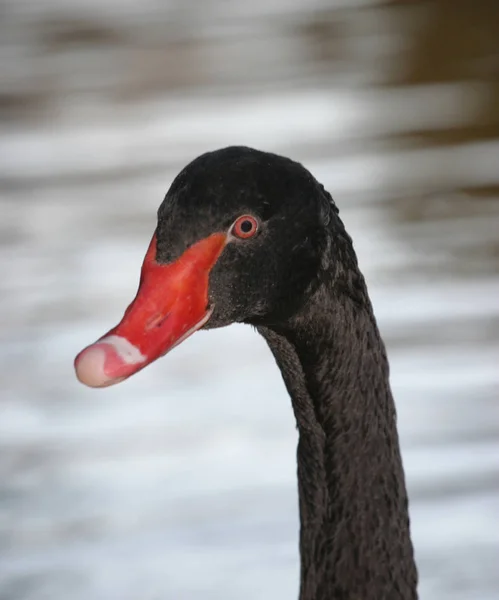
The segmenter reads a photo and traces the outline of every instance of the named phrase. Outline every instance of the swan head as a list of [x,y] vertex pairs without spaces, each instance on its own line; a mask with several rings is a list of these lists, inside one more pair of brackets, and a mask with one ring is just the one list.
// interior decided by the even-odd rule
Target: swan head
[[98,340],[80,352],[75,360],[76,375],[81,382],[92,387],[104,387],[124,380],[169,351],[199,329],[226,326],[237,321],[257,325],[278,324],[293,315],[317,286],[331,225],[339,221],[336,208],[327,192],[302,165],[283,157],[243,147],[230,147],[201,155],[185,167],[174,180],[159,209],[157,225],[143,262],[138,292],[119,323]]

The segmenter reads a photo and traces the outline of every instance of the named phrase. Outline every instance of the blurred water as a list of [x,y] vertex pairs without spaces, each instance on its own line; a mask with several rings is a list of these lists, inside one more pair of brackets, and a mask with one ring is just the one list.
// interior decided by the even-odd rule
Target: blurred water
[[[306,5],[296,2],[246,5],[230,2],[132,4],[118,13],[115,3],[65,4],[2,2],[1,46],[2,71],[0,161],[0,386],[0,600],[259,598],[294,598],[298,588],[298,524],[295,467],[296,434],[289,400],[267,347],[248,327],[197,334],[167,357],[116,388],[97,392],[78,386],[71,367],[74,354],[116,322],[135,291],[140,264],[155,223],[155,211],[174,175],[186,162],[203,151],[237,142],[284,154],[303,162],[333,194],[355,243],[388,348],[410,496],[413,533],[421,579],[422,599],[486,600],[498,597],[499,435],[498,381],[499,281],[497,274],[499,211],[498,136],[471,133],[492,91],[485,77],[385,85],[389,73],[396,81],[418,13],[405,14],[367,2]],[[432,136],[468,131],[452,143],[436,143]]]

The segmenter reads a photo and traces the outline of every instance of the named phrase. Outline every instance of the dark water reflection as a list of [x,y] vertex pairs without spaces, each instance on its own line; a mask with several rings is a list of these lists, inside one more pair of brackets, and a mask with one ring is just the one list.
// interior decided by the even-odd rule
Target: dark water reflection
[[38,3],[5,0],[0,7],[0,211],[0,387],[0,599],[267,598],[296,598],[298,568],[293,419],[280,378],[264,345],[245,328],[237,328],[201,335],[123,386],[98,393],[82,389],[72,377],[71,358],[79,348],[113,324],[135,290],[138,268],[154,222],[156,208],[176,171],[195,155],[221,145],[244,143],[286,154],[304,162],[333,193],[354,239],[388,345],[411,501],[411,510],[423,598],[485,600],[497,597],[499,443],[498,374],[499,338],[499,4],[490,1],[369,2],[302,3],[170,2],[164,7],[152,1],[92,3],[76,7],[54,0]]

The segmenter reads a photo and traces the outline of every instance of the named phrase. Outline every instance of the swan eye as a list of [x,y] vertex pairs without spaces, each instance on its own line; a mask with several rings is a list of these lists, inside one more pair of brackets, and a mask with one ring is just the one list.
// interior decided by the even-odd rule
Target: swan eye
[[241,239],[247,239],[253,237],[257,233],[258,229],[258,221],[253,216],[249,215],[243,215],[238,218],[234,223],[231,228],[231,233],[235,236]]

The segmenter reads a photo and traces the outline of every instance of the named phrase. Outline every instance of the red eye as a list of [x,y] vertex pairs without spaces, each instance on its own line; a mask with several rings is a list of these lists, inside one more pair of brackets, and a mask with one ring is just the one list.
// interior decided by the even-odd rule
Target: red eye
[[237,237],[243,239],[247,239],[253,237],[257,233],[258,229],[258,222],[253,216],[247,215],[243,215],[236,220],[231,229],[231,233]]

